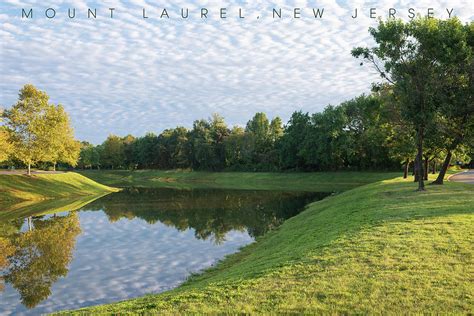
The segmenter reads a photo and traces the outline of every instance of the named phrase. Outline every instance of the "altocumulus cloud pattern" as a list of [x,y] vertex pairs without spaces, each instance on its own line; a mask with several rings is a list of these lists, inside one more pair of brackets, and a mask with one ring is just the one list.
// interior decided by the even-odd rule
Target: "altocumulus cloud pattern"
[[[408,19],[410,7],[416,14],[425,15],[430,7],[435,17],[448,18],[447,9],[464,21],[473,20],[472,5],[469,0],[447,1],[277,1],[151,1],[139,0],[129,1],[109,0],[97,2],[49,0],[33,1],[3,0],[0,4],[0,106],[10,106],[15,102],[19,88],[26,83],[31,83],[48,92],[52,102],[63,104],[71,115],[78,138],[99,143],[110,133],[142,135],[149,131],[158,133],[167,128],[179,125],[190,127],[194,119],[205,118],[215,112],[222,114],[228,123],[242,125],[257,111],[264,111],[270,116],[279,115],[286,121],[294,110],[317,112],[328,104],[335,104],[370,90],[370,83],[379,79],[368,67],[361,68],[358,61],[350,56],[351,47],[371,44],[367,28],[376,24],[376,19],[370,19],[370,8],[375,8],[374,15],[387,18],[390,8],[395,8],[397,18]],[[33,18],[22,18],[22,9],[33,9]],[[322,18],[314,18],[313,9],[325,9]],[[272,17],[273,8],[281,10],[281,19]],[[189,18],[183,19],[180,13],[183,8],[189,10]],[[208,11],[208,19],[200,18],[202,7]],[[68,9],[74,9],[76,15],[74,19],[68,18]],[[88,18],[88,9],[93,9],[97,17]],[[294,8],[298,8],[300,19],[294,19]],[[45,12],[49,7],[48,15],[56,14],[52,19],[45,18]],[[356,19],[350,18],[357,7],[359,13]],[[225,8],[226,18],[220,18],[221,8]],[[112,19],[109,8],[114,8]],[[143,19],[143,8],[148,18]],[[163,14],[164,8],[169,18]]]

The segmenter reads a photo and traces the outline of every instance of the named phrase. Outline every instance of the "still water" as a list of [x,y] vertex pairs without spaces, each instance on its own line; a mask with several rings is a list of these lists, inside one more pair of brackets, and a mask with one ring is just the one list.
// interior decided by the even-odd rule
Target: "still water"
[[179,285],[191,274],[211,266],[225,256],[234,252],[301,211],[307,203],[326,197],[326,193],[231,190],[128,189],[121,192],[110,194],[73,211],[0,221],[0,314],[38,314],[111,302],[164,291]]

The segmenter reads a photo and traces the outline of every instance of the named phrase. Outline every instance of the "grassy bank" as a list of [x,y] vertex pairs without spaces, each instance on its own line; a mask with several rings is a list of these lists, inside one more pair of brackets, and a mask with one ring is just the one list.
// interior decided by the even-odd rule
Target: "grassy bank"
[[0,174],[0,204],[3,210],[23,206],[40,201],[44,200],[77,198],[94,195],[100,195],[117,190],[94,181],[77,173],[70,172],[58,174],[36,174],[31,176],[14,174]]
[[237,313],[260,312],[265,313],[274,311],[294,313],[372,313],[451,312],[474,313],[474,261],[474,234],[474,186],[460,183],[448,183],[443,186],[429,186],[427,192],[416,193],[412,181],[398,178],[367,185],[309,205],[305,212],[287,221],[275,231],[271,232],[201,275],[195,276],[183,285],[171,291],[113,304],[83,309],[80,313],[167,312],[174,314],[185,312],[226,312]]
[[163,187],[186,188],[214,188],[268,190],[288,190],[330,192],[336,191],[340,192],[370,183],[399,176],[399,173],[365,172],[335,172],[291,173],[237,172],[218,172],[172,171],[147,170],[131,171],[97,171],[80,171],[80,173],[100,183],[116,187]]

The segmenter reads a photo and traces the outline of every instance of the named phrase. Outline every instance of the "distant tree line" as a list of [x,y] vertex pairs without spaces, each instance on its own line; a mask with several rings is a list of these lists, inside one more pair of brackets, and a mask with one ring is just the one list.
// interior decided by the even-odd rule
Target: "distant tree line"
[[[110,135],[102,144],[95,146],[83,141],[78,167],[92,169],[186,169],[218,171],[223,170],[254,171],[279,171],[288,170],[311,171],[338,170],[397,170],[403,165],[407,176],[409,164],[413,164],[416,153],[415,138],[409,123],[403,120],[400,106],[393,97],[391,85],[386,85],[370,95],[363,95],[336,106],[328,106],[321,112],[311,114],[298,111],[293,113],[288,123],[284,126],[279,116],[269,120],[265,113],[256,113],[252,119],[247,122],[245,128],[237,126],[229,127],[218,113],[206,120],[202,119],[195,121],[192,128],[179,127],[164,130],[160,135],[150,133],[142,137]],[[429,165],[433,172],[447,153],[442,143],[437,142],[438,133],[432,133],[433,138],[426,150],[424,158],[426,179]],[[452,152],[458,159],[467,160],[472,149],[467,143],[456,147]]]

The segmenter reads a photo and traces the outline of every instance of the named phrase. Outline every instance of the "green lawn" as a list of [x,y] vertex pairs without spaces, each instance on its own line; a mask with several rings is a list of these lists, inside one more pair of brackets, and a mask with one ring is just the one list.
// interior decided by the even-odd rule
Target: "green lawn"
[[373,172],[334,172],[288,173],[242,172],[212,172],[178,171],[141,170],[137,171],[97,171],[78,171],[82,174],[100,183],[116,187],[165,187],[188,188],[224,188],[228,189],[281,190],[315,191],[322,192],[340,192],[370,183],[399,176],[401,173]]
[[14,174],[0,174],[0,213],[8,210],[12,211],[15,209],[44,200],[61,199],[79,198],[87,196],[100,195],[111,192],[116,191],[116,189],[100,184],[77,173],[71,172],[58,174],[36,174],[31,176]]
[[[79,310],[79,313],[193,313],[268,313],[272,312],[293,313],[379,313],[403,314],[412,313],[474,313],[474,186],[460,183],[448,183],[442,186],[429,186],[426,192],[415,192],[416,185],[411,180],[397,178],[363,186],[309,205],[304,212],[288,220],[284,224],[202,274],[194,276],[179,288],[157,295],[150,295],[137,299]],[[134,181],[134,175],[127,173],[103,174],[113,180],[123,175],[123,183]],[[343,183],[357,183],[356,173],[351,181],[346,179]],[[322,179],[330,179],[329,175],[321,174]],[[294,183],[312,182],[306,179]],[[369,181],[365,175],[361,181]],[[264,173],[254,177],[265,177]]]

